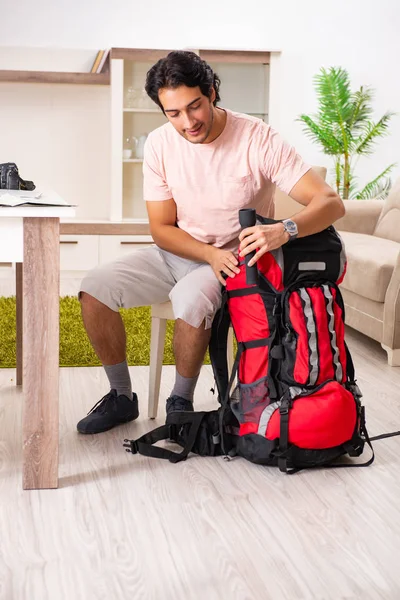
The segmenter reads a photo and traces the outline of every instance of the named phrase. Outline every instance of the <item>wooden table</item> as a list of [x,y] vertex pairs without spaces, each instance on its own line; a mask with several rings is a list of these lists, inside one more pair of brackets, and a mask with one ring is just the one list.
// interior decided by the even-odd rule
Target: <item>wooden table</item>
[[[48,207],[0,207],[0,261],[5,262],[15,262],[17,283],[17,384],[23,384],[24,399],[23,420],[23,489],[58,488],[59,400],[59,297],[60,281],[59,240],[60,218],[70,218],[75,216],[74,208],[66,206]],[[60,202],[60,198],[53,192],[48,192],[41,197],[46,202]]]

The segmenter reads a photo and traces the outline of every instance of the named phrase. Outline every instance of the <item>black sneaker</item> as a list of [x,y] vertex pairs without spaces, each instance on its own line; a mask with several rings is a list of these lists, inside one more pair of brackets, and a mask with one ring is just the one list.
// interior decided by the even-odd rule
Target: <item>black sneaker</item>
[[116,390],[112,389],[109,393],[104,396],[89,412],[87,416],[77,423],[77,431],[84,434],[93,434],[107,431],[117,425],[125,423],[137,419],[139,415],[138,404],[138,399],[136,393],[133,393],[133,401],[124,395],[117,396]]
[[176,395],[173,395],[167,399],[166,404],[166,415],[170,414],[171,412],[182,411],[193,411],[193,403],[188,400]]

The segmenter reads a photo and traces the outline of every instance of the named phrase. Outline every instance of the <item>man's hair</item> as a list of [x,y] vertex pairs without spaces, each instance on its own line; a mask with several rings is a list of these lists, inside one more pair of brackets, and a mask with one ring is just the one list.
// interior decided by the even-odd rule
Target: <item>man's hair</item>
[[214,107],[220,99],[219,91],[220,81],[218,75],[214,73],[210,66],[194,52],[186,51],[172,51],[165,57],[161,59],[147,72],[145,89],[149,97],[164,111],[158,95],[160,89],[165,88],[170,88],[175,89],[182,85],[189,87],[195,87],[199,86],[202,94],[210,99],[212,88],[214,87],[216,95],[215,99],[213,103]]

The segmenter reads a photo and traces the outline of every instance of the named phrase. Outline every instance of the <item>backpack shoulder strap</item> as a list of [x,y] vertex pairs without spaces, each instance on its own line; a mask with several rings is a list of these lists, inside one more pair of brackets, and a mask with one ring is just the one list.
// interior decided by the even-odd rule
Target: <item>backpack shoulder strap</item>
[[226,290],[222,290],[222,302],[221,307],[215,316],[212,325],[211,336],[209,344],[209,350],[210,360],[218,392],[219,402],[222,404],[227,392],[229,380],[228,366],[227,361],[227,346],[229,329],[231,322],[227,302],[227,295]]

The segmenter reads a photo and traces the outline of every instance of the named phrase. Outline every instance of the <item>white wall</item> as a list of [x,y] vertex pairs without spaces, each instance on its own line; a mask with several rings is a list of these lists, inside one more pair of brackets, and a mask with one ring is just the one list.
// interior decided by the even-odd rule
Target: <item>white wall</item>
[[[146,2],[119,0],[113,5],[107,0],[97,0],[93,5],[75,0],[56,2],[49,0],[18,0],[13,10],[3,12],[1,43],[3,47],[13,46],[87,49],[94,56],[97,49],[111,46],[172,48],[199,47],[281,50],[279,82],[275,81],[275,91],[279,90],[279,111],[273,110],[271,122],[299,151],[308,162],[329,166],[332,162],[308,141],[295,119],[302,112],[311,113],[317,106],[311,78],[323,66],[337,65],[348,69],[353,86],[370,85],[376,89],[375,119],[387,110],[400,110],[400,80],[398,66],[400,51],[400,37],[398,33],[400,6],[397,0],[326,0],[322,3],[316,0],[283,0],[279,2],[268,0],[218,0],[204,0],[193,5],[183,0],[168,3],[152,0]],[[106,216],[105,207],[109,191],[109,144],[107,87],[60,86],[0,84],[0,160],[18,159],[23,177],[30,178],[33,169],[47,158],[52,173],[61,179],[64,168],[68,170],[67,180],[63,180],[60,191],[70,193],[73,188],[69,183],[75,168],[82,169],[85,163],[95,178],[84,184],[84,194],[92,194],[99,207],[98,219]],[[373,157],[360,161],[358,172],[362,183],[382,170],[391,162],[400,161],[400,116],[393,119],[390,136],[380,142]],[[88,54],[81,53],[82,65],[88,63]],[[69,157],[72,144],[77,150],[73,160]],[[30,112],[28,120],[26,110],[26,94]],[[400,164],[393,175],[400,176]]]
[[78,205],[76,213],[79,219],[108,219],[108,204],[110,193],[110,165],[109,86],[99,86],[1,83],[0,88],[0,162],[14,162],[18,165],[21,177],[34,181],[38,189],[54,189],[69,202]]

